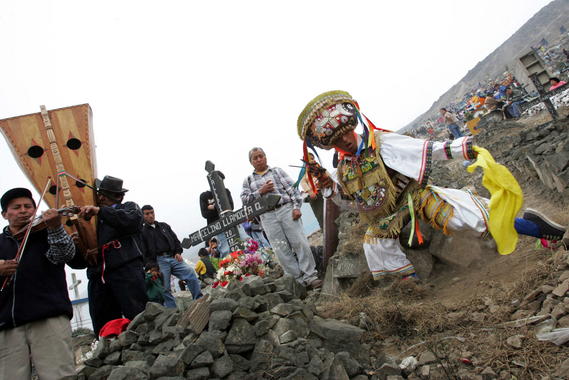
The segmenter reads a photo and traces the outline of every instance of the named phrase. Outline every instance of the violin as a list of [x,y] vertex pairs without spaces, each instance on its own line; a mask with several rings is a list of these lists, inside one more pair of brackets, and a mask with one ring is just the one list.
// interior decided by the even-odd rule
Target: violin
[[[37,217],[14,234],[14,236],[17,240],[21,240],[24,236],[31,223],[31,233],[43,230],[47,227],[42,218],[42,215]],[[80,212],[80,208],[77,206],[73,206],[69,207],[61,208],[56,210],[60,215],[65,216],[69,216],[77,214]]]

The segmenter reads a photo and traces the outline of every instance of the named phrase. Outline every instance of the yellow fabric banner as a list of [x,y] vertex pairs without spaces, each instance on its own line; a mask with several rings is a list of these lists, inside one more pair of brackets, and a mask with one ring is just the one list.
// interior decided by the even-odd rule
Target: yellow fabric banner
[[503,255],[509,254],[515,250],[518,239],[518,235],[514,227],[514,221],[523,203],[523,196],[522,191],[517,181],[512,174],[505,166],[498,164],[487,150],[477,146],[472,147],[478,154],[476,161],[466,169],[471,173],[478,167],[482,167],[484,173],[482,181],[483,185],[491,194],[489,206],[489,230],[497,245],[498,252]]

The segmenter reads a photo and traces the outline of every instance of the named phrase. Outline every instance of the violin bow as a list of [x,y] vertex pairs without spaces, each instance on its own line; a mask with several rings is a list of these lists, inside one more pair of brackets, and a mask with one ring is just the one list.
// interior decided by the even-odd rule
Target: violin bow
[[[23,239],[20,245],[14,258],[16,262],[19,262],[26,246],[28,239],[32,229],[33,224],[34,223],[30,222],[27,228]],[[51,176],[48,179],[44,189],[37,204],[33,215],[31,221],[35,220],[39,207],[44,197],[48,190],[49,186],[52,182]],[[3,292],[10,283],[14,275],[5,278],[1,288],[0,287],[0,292]]]

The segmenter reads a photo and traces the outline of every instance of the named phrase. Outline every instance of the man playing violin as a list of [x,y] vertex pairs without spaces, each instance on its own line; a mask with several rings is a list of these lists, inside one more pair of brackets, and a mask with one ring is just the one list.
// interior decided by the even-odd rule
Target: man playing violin
[[36,205],[29,190],[24,188],[15,188],[6,192],[0,199],[3,217],[9,223],[0,235],[0,285],[5,284],[0,292],[0,379],[31,379],[30,358],[41,379],[58,379],[75,375],[74,359],[72,349],[70,320],[73,314],[67,288],[64,265],[73,259],[75,254],[75,247],[71,238],[62,227],[61,218],[57,210],[49,209],[42,214],[40,222],[46,227],[30,234],[18,261],[15,258],[19,248],[24,242],[16,237],[18,232],[26,227],[35,213]]
[[86,218],[97,217],[97,233],[99,250],[95,261],[87,265],[89,308],[95,334],[98,335],[102,327],[111,320],[124,317],[131,320],[138,314],[144,310],[147,300],[145,280],[145,273],[143,269],[143,257],[140,244],[143,216],[141,209],[135,202],[123,202],[124,196],[128,190],[123,188],[123,183],[122,179],[110,176],[105,176],[102,181],[97,179],[95,183],[98,205],[89,205],[81,207],[80,218]]

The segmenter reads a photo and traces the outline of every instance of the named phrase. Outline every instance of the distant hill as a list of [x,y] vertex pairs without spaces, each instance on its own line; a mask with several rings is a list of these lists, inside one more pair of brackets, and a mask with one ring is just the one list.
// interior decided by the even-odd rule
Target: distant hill
[[551,42],[560,38],[560,27],[564,26],[569,30],[569,0],[555,0],[540,10],[517,31],[501,45],[483,60],[475,65],[461,80],[446,92],[423,114],[404,127],[400,131],[412,130],[420,126],[428,119],[433,117],[439,109],[461,98],[465,93],[474,88],[481,82],[485,82],[489,79],[498,77],[508,69],[523,83],[531,83],[518,59],[530,50],[532,46],[536,47],[543,38]]

